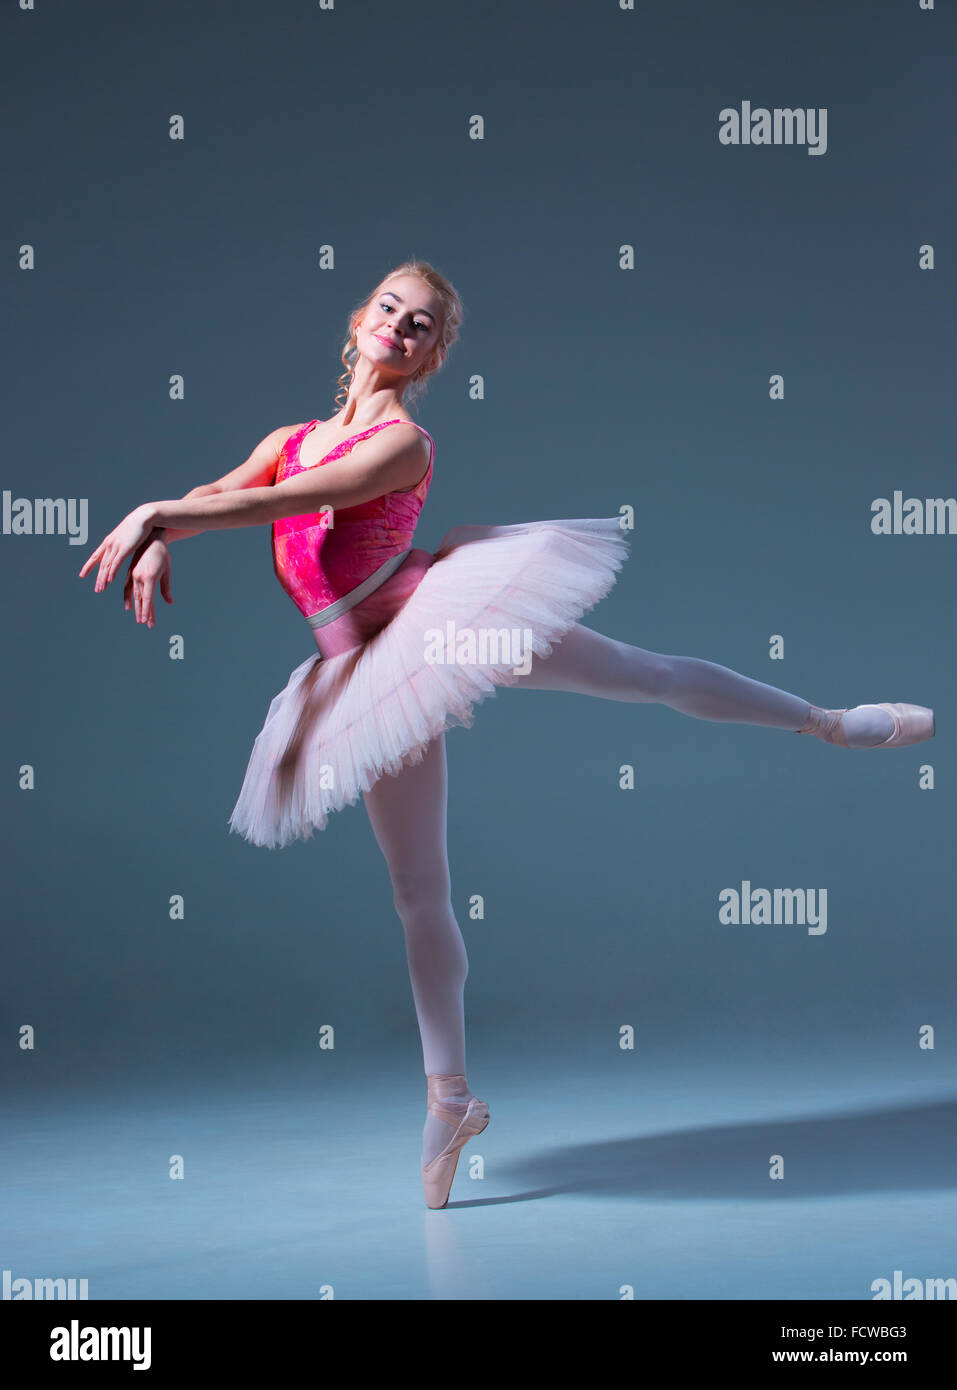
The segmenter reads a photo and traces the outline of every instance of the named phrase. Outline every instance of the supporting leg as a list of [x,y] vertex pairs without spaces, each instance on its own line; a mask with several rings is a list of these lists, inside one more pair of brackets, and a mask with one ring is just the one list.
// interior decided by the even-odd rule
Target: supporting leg
[[[453,911],[447,849],[447,764],[444,734],[431,742],[422,763],[404,767],[397,777],[383,776],[363,797],[376,839],[385,857],[392,882],[394,904],[404,929],[409,972],[421,1039],[426,1075],[465,1075],[464,987],[468,972],[467,950]],[[429,1113],[423,1137],[423,1164],[447,1144],[450,1132],[446,1123]],[[466,1084],[456,1096],[465,1101],[472,1096]]]

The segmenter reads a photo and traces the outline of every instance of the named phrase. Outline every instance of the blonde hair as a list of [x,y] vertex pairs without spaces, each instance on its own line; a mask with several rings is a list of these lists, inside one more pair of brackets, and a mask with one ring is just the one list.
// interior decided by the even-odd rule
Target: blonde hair
[[426,283],[440,299],[442,311],[439,337],[429,357],[411,378],[403,396],[403,405],[408,407],[425,391],[428,378],[441,369],[457,337],[464,315],[462,302],[456,290],[446,277],[429,263],[412,259],[396,267],[380,280],[372,294],[354,308],[349,315],[349,332],[341,352],[341,359],[346,369],[338,378],[338,388],[333,402],[337,410],[345,406],[351,378],[354,373],[358,354],[356,323],[372,299],[388,281],[399,275],[412,275]]

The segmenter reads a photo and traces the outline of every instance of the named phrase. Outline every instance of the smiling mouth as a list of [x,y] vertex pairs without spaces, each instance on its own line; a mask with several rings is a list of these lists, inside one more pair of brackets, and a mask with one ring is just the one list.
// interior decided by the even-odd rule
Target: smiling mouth
[[396,351],[401,351],[400,346],[387,340],[376,334],[377,340]]

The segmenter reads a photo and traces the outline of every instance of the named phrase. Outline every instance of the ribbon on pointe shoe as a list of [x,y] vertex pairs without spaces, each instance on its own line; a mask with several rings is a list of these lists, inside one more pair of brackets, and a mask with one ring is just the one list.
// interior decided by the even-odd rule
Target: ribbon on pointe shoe
[[801,734],[811,734],[828,743],[847,748],[849,747],[843,729],[842,718],[847,709],[828,710],[811,704],[809,714],[803,726],[794,732]]

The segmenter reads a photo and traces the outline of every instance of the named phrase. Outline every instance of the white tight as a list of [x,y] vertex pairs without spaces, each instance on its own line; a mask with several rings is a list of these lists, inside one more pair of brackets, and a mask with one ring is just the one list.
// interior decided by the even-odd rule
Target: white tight
[[452,908],[446,834],[448,781],[445,736],[441,734],[429,744],[422,762],[404,767],[397,776],[384,776],[363,796],[370,821],[387,863],[393,887],[393,902],[404,929],[409,972],[422,1043],[425,1073],[465,1074],[463,994],[468,968],[466,948]]
[[570,691],[618,701],[663,704],[683,713],[705,720],[749,723],[796,731],[806,720],[809,710],[808,701],[703,659],[655,653],[615,640],[577,623],[546,659],[534,658],[530,672],[518,682],[521,688]]
[[[409,969],[426,1073],[465,1074],[466,1064],[463,994],[468,968],[466,948],[452,908],[446,834],[447,772],[445,740],[442,734],[430,744],[423,762],[403,768],[398,777],[382,777],[364,796],[368,814],[391,876],[395,907],[404,928]],[[511,688],[568,691],[619,701],[663,704],[688,715],[705,720],[747,723],[795,731],[805,723],[810,707],[806,700],[703,659],[654,653],[604,636],[579,624],[574,626],[546,659],[534,657],[530,671]],[[854,722],[845,716],[845,730],[861,747],[885,739],[894,727],[889,715],[866,706],[854,711]]]

